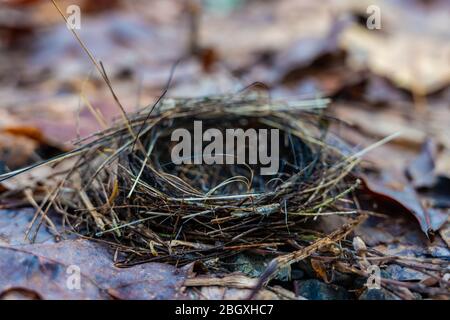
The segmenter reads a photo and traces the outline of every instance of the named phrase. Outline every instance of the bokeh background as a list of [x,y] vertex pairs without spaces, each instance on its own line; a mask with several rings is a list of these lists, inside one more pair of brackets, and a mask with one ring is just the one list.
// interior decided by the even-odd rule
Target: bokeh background
[[[450,124],[449,102],[450,98],[450,5],[448,1],[392,0],[366,1],[354,0],[330,1],[284,0],[279,1],[221,0],[213,1],[129,0],[97,1],[57,1],[64,13],[69,5],[79,5],[81,12],[81,29],[77,32],[96,58],[103,62],[115,89],[124,106],[130,111],[151,104],[164,88],[175,62],[181,60],[175,69],[168,96],[195,96],[236,92],[256,82],[253,90],[265,90],[275,97],[307,98],[325,96],[334,99],[330,111],[357,130],[341,133],[357,145],[366,144],[398,131],[405,132],[394,144],[386,158],[383,148],[370,154],[383,166],[403,168],[406,158],[416,153],[426,138],[432,136],[444,149],[437,168],[444,172],[449,170]],[[71,33],[50,0],[2,0],[0,4],[0,114],[0,157],[11,169],[22,166],[36,156],[32,153],[43,144],[70,147],[70,140],[102,129],[86,106],[88,102],[109,121],[119,113],[99,74]],[[381,11],[381,29],[367,29],[367,8],[375,4]]]

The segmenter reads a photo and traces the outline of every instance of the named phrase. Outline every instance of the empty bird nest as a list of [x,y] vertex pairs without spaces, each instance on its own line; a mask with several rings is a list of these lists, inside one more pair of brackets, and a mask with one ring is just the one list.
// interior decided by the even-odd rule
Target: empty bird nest
[[[134,114],[125,114],[108,129],[78,141],[74,150],[44,163],[56,167],[69,163],[52,176],[58,178],[39,207],[63,213],[65,225],[69,224],[79,234],[114,244],[124,252],[129,253],[127,261],[160,261],[182,264],[196,260],[206,260],[234,255],[247,250],[274,250],[290,247],[304,231],[305,223],[323,215],[345,214],[352,215],[357,213],[351,195],[359,183],[352,173],[359,157],[328,130],[331,119],[324,114],[328,101],[323,99],[307,101],[274,101],[262,96],[241,95],[198,98],[161,99],[156,106],[145,108]],[[269,164],[248,159],[257,142],[248,136],[240,151],[246,154],[244,163],[236,161],[238,153],[226,146],[209,153],[218,161],[210,162],[204,153],[212,139],[205,134],[211,129],[226,142],[227,130],[239,128],[249,132],[268,132],[277,128],[278,134],[271,142],[278,143],[277,150],[264,150],[276,164],[276,171],[262,174]],[[183,152],[181,162],[172,160],[173,149],[178,142],[173,140],[173,133],[178,128],[182,134],[189,133],[192,144]]]

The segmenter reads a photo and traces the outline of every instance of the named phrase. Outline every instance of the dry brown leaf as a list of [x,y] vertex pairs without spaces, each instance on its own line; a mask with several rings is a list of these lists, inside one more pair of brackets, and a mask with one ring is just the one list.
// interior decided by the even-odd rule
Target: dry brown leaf
[[323,262],[319,260],[315,259],[311,259],[311,265],[313,269],[317,274],[325,283],[329,283],[329,280],[327,274],[327,269]]
[[355,26],[344,31],[341,37],[341,47],[350,54],[349,65],[356,70],[363,70],[367,68],[376,74],[390,79],[398,86],[420,94],[431,93],[450,85],[450,43],[438,38],[434,39],[427,36],[422,36],[415,34],[396,34],[384,35],[362,27]]

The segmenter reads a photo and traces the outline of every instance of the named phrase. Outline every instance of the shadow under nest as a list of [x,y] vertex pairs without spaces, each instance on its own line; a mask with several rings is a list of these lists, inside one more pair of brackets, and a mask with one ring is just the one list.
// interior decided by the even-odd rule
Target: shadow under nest
[[[195,99],[164,99],[151,113],[148,108],[127,117],[106,130],[80,142],[80,154],[56,201],[60,211],[67,212],[68,220],[78,233],[95,238],[100,238],[118,246],[121,252],[128,253],[122,265],[127,265],[148,261],[160,261],[181,265],[192,261],[231,256],[247,250],[262,250],[276,252],[293,250],[292,242],[297,240],[304,230],[307,221],[322,215],[356,213],[351,195],[358,183],[351,173],[358,160],[343,152],[338,140],[327,129],[330,120],[323,114],[327,100],[289,102],[275,101],[259,97],[220,96]],[[174,164],[171,160],[172,141],[171,134],[176,128],[183,128],[192,133],[195,121],[202,121],[203,129],[214,128],[224,132],[228,128],[259,129],[279,129],[279,166],[276,174],[260,175],[261,164]],[[245,149],[247,155],[251,144],[249,139]]]

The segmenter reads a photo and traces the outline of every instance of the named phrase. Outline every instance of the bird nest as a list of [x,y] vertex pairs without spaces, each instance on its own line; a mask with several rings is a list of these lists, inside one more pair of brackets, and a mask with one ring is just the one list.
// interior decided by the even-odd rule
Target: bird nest
[[[58,197],[54,199],[54,207],[65,214],[66,220],[81,234],[113,243],[129,254],[127,261],[160,261],[181,264],[196,260],[205,260],[233,255],[248,250],[274,250],[291,246],[304,231],[305,222],[322,215],[356,213],[350,196],[358,183],[351,173],[358,160],[345,152],[341,142],[328,131],[329,120],[324,114],[327,100],[301,101],[273,101],[263,97],[221,96],[194,99],[164,99],[154,108],[146,108],[132,115],[126,114],[109,129],[79,141],[77,149],[61,157],[57,161],[73,158],[75,162],[71,169],[62,174]],[[218,137],[228,138],[227,130],[239,128],[246,132],[269,132],[276,128],[278,135],[270,141],[277,143],[278,149],[268,149],[265,155],[276,156],[277,171],[262,174],[268,163],[248,160],[256,142],[260,146],[262,136],[257,134],[257,141],[248,138],[241,147],[246,157],[237,162],[238,146],[208,153],[218,161],[208,161],[205,151],[211,141],[205,134],[212,128]],[[191,149],[176,162],[171,156],[178,141],[173,141],[173,132],[191,133]]]

